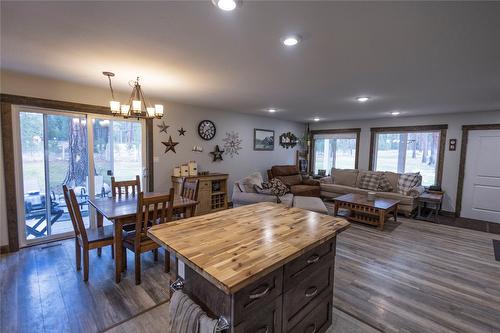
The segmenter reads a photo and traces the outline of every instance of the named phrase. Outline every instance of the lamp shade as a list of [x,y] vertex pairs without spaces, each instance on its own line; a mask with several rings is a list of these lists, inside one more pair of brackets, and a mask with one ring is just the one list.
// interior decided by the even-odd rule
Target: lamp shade
[[132,103],[132,111],[135,113],[140,113],[141,111],[141,101],[139,100],[133,100]]
[[155,113],[155,108],[153,107],[147,107],[147,113],[149,117],[154,117]]
[[120,102],[118,101],[110,101],[109,103],[111,111],[114,114],[120,113]]
[[154,116],[159,118],[163,117],[164,111],[163,105],[159,104],[155,104],[155,109]]
[[122,116],[127,116],[129,112],[130,108],[130,106],[126,104],[122,105],[121,106],[121,112]]

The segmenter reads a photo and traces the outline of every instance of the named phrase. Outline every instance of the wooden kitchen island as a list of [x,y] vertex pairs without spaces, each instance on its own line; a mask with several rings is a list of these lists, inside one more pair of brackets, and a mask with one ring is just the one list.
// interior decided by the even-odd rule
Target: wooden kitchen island
[[214,317],[223,316],[229,323],[228,332],[262,333],[281,332],[324,332],[331,324],[333,293],[335,249],[337,234],[348,228],[350,224],[344,219],[295,208],[290,208],[272,203],[260,203],[182,220],[152,227],[148,233],[150,237],[170,251],[172,258],[176,257],[185,264],[183,291]]

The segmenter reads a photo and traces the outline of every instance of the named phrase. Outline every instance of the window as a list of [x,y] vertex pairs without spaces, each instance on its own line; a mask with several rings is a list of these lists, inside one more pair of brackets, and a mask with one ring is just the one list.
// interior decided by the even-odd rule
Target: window
[[416,129],[409,130],[397,129],[390,130],[372,129],[372,144],[376,145],[372,149],[373,154],[372,158],[372,169],[376,171],[390,171],[399,173],[418,172],[422,175],[422,185],[428,186],[440,183],[440,172],[443,158],[441,148],[441,141],[445,137],[446,130],[433,127],[421,127],[420,130]]
[[358,153],[358,149],[357,148],[359,140],[360,129],[352,129],[350,130],[340,130],[314,131],[312,133],[312,169],[314,174],[318,174],[320,170],[325,170],[326,174],[330,174],[332,168],[353,169],[357,167]]

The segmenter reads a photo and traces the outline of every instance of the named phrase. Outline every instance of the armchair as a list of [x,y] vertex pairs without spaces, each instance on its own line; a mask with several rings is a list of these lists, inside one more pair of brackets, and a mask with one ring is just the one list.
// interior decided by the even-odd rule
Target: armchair
[[288,186],[292,194],[300,196],[319,197],[320,195],[320,182],[312,179],[308,176],[302,176],[299,171],[296,165],[281,165],[277,166],[273,166],[270,170],[267,171],[269,180],[273,178],[277,178],[281,180],[284,184]]

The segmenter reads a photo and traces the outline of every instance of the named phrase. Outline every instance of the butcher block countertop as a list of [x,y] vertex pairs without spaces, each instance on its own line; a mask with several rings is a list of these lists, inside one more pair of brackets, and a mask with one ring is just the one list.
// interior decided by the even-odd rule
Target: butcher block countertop
[[250,205],[154,226],[148,231],[148,235],[158,243],[172,252],[182,261],[227,294],[232,294],[283,265],[332,238],[350,226],[345,219],[317,213],[297,208],[290,208],[269,202]]

